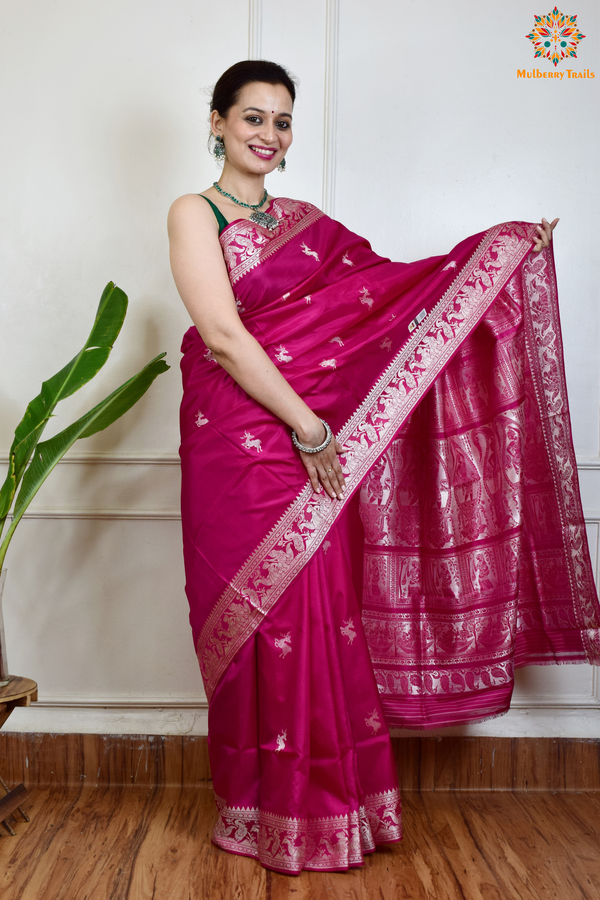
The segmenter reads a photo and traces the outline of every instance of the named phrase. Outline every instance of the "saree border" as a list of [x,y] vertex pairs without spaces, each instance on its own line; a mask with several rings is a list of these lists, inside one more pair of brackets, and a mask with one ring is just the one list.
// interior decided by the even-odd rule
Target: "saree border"
[[363,865],[363,854],[372,852],[377,844],[399,841],[402,836],[399,789],[396,788],[366,796],[359,809],[340,815],[307,819],[300,819],[279,815],[254,807],[230,807],[220,797],[215,797],[219,813],[212,835],[213,843],[227,851],[256,858],[264,865],[288,873],[296,873],[302,870],[336,870]]
[[277,215],[278,221],[277,231],[273,232],[248,220],[243,219],[232,223],[221,233],[220,240],[232,287],[245,275],[268,258],[325,214],[312,204],[287,198],[275,198],[269,208]]
[[209,702],[222,676],[237,653],[257,629],[282,594],[319,548],[327,533],[372,466],[393,440],[398,429],[479,321],[516,269],[530,252],[535,234],[535,225],[515,222],[498,225],[486,232],[469,260],[437,303],[389,364],[364,400],[336,436],[345,449],[343,470],[346,477],[346,492],[342,501],[332,500],[325,494],[314,494],[309,482],[242,566],[212,609],[199,635],[196,648]]
[[[571,435],[566,377],[562,363],[563,353],[553,256],[551,251],[528,258],[523,267],[523,281],[529,302],[524,304],[524,331],[533,384],[539,408],[550,410],[549,415],[541,417],[542,430],[555,489],[574,613],[588,661],[600,664],[600,636],[597,605],[592,600],[596,592],[587,545],[587,538],[580,494],[575,453]],[[555,662],[555,654],[547,652],[548,662]]]

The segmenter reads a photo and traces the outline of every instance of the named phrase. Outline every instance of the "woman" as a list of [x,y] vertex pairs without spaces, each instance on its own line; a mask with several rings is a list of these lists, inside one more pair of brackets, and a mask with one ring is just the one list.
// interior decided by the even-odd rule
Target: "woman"
[[255,857],[274,870],[343,869],[360,864],[377,843],[400,840],[400,797],[387,725],[429,727],[483,719],[507,711],[515,664],[599,661],[598,610],[585,538],[568,420],[550,243],[553,224],[507,223],[463,242],[447,256],[405,265],[377,257],[366,242],[307,203],[268,196],[263,177],[285,163],[291,140],[295,85],[283,68],[263,61],[245,61],[227,70],[216,85],[210,110],[216,156],[225,159],[220,180],[200,195],[187,195],[174,202],[169,219],[172,268],[179,291],[194,323],[184,338],[181,459],[184,550],[191,624],[209,701],[209,750],[219,815],[212,840],[227,850]]

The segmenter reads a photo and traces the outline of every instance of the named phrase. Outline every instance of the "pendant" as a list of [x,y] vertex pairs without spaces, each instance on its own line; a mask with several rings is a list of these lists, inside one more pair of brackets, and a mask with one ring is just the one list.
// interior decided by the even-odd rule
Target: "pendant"
[[267,228],[268,230],[273,231],[277,228],[279,221],[277,218],[265,212],[255,211],[249,216],[249,221]]

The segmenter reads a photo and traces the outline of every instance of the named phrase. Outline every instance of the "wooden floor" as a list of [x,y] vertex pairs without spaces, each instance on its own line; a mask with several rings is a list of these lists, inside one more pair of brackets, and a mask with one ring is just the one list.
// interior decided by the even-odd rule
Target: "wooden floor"
[[0,895],[3,900],[235,900],[378,900],[508,900],[596,900],[600,895],[600,792],[404,792],[403,799],[405,837],[402,843],[382,848],[365,860],[365,867],[345,873],[303,873],[296,878],[268,872],[253,860],[230,855],[211,845],[209,837],[215,813],[211,788],[205,787],[123,787],[31,788],[30,823],[17,822],[17,837],[0,837]]

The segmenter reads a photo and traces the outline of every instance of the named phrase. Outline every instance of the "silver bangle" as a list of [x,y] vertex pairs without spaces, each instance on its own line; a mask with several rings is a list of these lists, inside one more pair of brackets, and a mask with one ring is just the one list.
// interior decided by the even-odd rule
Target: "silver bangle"
[[331,428],[324,420],[320,419],[326,430],[326,437],[323,443],[316,447],[307,447],[300,443],[294,430],[292,430],[291,436],[293,445],[299,450],[305,453],[312,454],[320,452],[327,448],[333,439],[333,434]]

